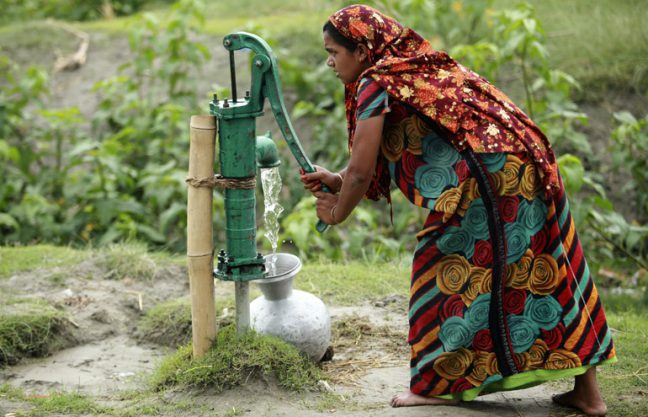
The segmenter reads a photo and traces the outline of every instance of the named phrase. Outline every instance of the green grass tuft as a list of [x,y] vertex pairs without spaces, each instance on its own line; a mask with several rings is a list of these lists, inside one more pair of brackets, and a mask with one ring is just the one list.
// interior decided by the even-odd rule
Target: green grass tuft
[[608,415],[617,417],[648,416],[648,403],[645,399],[648,387],[648,313],[639,314],[632,312],[625,312],[621,313],[611,312],[607,314],[608,324],[614,331],[614,340],[618,358],[618,362],[610,366],[601,367],[598,374],[599,383],[605,400],[608,406]]
[[343,305],[354,305],[371,300],[379,299],[394,294],[407,295],[410,283],[410,267],[404,264],[394,263],[373,263],[351,262],[343,266],[332,263],[308,263],[299,274],[295,282],[296,288],[313,293],[328,303]]
[[[185,345],[191,341],[192,333],[191,303],[189,298],[182,298],[167,302],[161,303],[151,308],[139,322],[136,336],[139,340],[143,340],[175,348]],[[234,311],[234,300],[228,300],[226,301],[218,301],[215,306],[218,328],[224,327],[233,323],[234,315],[223,316],[218,314],[226,308],[230,311]]]
[[[548,49],[551,55],[551,60],[556,67],[575,76],[583,87],[580,93],[582,99],[593,100],[599,99],[607,94],[628,91],[645,92],[648,88],[648,27],[645,23],[648,18],[648,8],[645,4],[645,0],[600,0],[593,2],[589,0],[529,0],[535,8],[548,36]],[[496,0],[496,7],[501,8],[511,7],[510,1]]]
[[137,243],[123,243],[109,246],[98,251],[99,256],[95,264],[109,271],[106,277],[110,278],[121,279],[127,277],[137,280],[147,281],[151,280],[166,267],[174,263],[170,260],[170,256],[160,252],[149,252],[145,244]]
[[184,298],[158,304],[148,310],[138,324],[136,335],[138,339],[176,348],[180,346],[185,345],[191,341],[191,305],[189,299]]
[[76,343],[72,331],[72,325],[61,312],[55,309],[44,301],[31,299],[4,299],[0,297],[1,306],[0,311],[0,366],[16,364],[23,357],[41,357]]
[[106,413],[110,411],[110,408],[98,405],[91,399],[84,395],[74,392],[69,393],[65,392],[55,392],[45,396],[31,397],[27,397],[28,401],[35,405],[41,414],[39,415],[51,415],[51,413],[76,413],[84,415],[97,415],[97,413]]
[[210,387],[218,392],[245,384],[251,377],[275,378],[280,386],[292,391],[316,390],[318,381],[323,377],[321,370],[312,362],[304,356],[293,346],[275,337],[259,335],[252,331],[239,336],[232,325],[219,330],[214,346],[204,357],[193,359],[190,345],[181,348],[163,362],[151,378],[151,383],[154,389],[158,390],[168,387],[205,388]]
[[33,245],[35,246],[14,247],[0,246],[0,279],[9,277],[17,273],[31,271],[42,268],[64,267],[77,264],[91,256],[91,251],[78,250],[63,246],[41,245]]
[[49,416],[55,413],[64,413],[68,415],[71,413],[85,415],[96,415],[110,413],[113,409],[96,404],[93,400],[79,393],[53,392],[43,395],[28,395],[24,391],[9,384],[4,384],[0,386],[0,396],[5,397],[11,400],[26,402],[34,406],[34,408],[25,414],[21,412],[16,413],[17,416]]

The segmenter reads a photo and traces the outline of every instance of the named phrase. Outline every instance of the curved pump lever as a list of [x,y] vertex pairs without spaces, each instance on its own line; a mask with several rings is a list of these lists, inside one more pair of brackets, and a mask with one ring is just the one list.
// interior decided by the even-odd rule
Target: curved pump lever
[[[238,32],[227,35],[223,40],[223,44],[230,53],[230,63],[233,67],[233,51],[244,49],[250,49],[256,54],[252,59],[252,84],[249,98],[252,112],[262,112],[264,101],[267,97],[280,130],[299,166],[307,173],[315,172],[315,168],[306,155],[291,123],[281,93],[281,81],[279,77],[279,69],[276,58],[267,42],[254,34],[243,32]],[[320,233],[324,232],[329,226],[320,219],[316,227]],[[326,185],[322,183],[322,192],[332,192]],[[232,83],[236,83],[234,76],[232,74]],[[231,88],[235,90],[235,84]]]
[[[252,75],[251,90],[249,99],[250,113],[259,114],[263,111],[264,101],[266,97],[270,103],[271,108],[282,134],[288,145],[291,152],[304,172],[309,173],[315,172],[315,168],[305,153],[289,119],[281,91],[282,91],[276,58],[268,44],[261,38],[253,34],[242,32],[238,32],[227,35],[224,39],[223,43],[226,49],[230,51],[230,63],[233,67],[233,51],[244,49],[250,49],[256,54],[252,59]],[[316,228],[320,233],[325,231],[328,225],[319,219]],[[322,191],[331,192],[327,186],[322,183]],[[232,81],[235,85],[235,79],[233,74]]]

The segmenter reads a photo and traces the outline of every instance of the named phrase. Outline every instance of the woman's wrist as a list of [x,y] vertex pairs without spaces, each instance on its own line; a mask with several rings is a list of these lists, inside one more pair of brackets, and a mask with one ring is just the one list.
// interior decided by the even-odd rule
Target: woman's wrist
[[335,217],[335,211],[337,207],[337,205],[334,205],[331,209],[330,214],[331,220],[332,218],[332,225],[338,224],[338,223]]
[[332,175],[335,175],[339,180],[339,186],[337,188],[337,192],[341,191],[342,186],[343,182],[343,178],[341,174],[339,172]]

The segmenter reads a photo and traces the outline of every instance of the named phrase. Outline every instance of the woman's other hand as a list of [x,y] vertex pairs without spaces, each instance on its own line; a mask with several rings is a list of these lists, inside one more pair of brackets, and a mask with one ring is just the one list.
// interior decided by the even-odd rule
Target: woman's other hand
[[329,225],[334,225],[340,223],[343,219],[337,217],[335,212],[335,208],[338,202],[339,196],[337,195],[320,191],[318,191],[313,193],[316,198],[316,207],[317,217],[325,223]]
[[312,173],[306,173],[302,170],[300,170],[301,175],[300,179],[304,185],[304,188],[313,193],[321,190],[321,183],[325,184],[334,194],[340,191],[342,184],[342,176],[337,173],[332,173],[326,169],[316,165],[315,166],[316,171]]

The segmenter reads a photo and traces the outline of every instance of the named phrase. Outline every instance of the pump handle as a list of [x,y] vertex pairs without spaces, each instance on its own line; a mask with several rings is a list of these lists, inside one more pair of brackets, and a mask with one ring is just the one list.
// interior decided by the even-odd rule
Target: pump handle
[[[230,51],[245,49],[250,49],[256,54],[252,59],[252,81],[250,103],[255,111],[262,111],[264,106],[264,99],[267,98],[270,103],[271,108],[281,132],[288,145],[291,152],[304,172],[309,173],[315,172],[314,166],[306,155],[288,116],[287,110],[283,100],[281,84],[276,57],[268,44],[261,38],[253,34],[242,32],[236,32],[226,36],[223,41],[225,48]],[[324,232],[329,226],[319,219],[316,228],[320,233]],[[325,192],[332,191],[323,183],[321,189]]]

